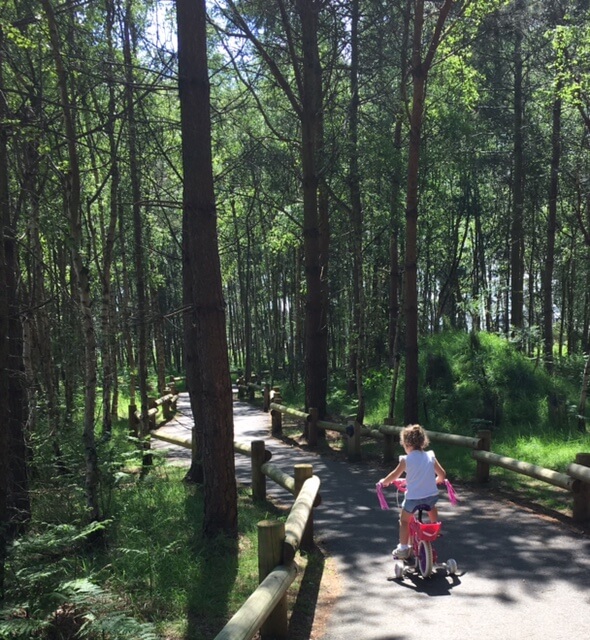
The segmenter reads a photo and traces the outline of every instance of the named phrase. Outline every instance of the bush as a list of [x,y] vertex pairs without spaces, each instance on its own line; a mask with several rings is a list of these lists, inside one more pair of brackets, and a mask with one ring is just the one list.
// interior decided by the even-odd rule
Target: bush
[[[449,428],[456,432],[474,431],[482,427],[517,429],[545,429],[550,423],[553,428],[567,427],[567,397],[577,392],[576,385],[566,384],[562,378],[550,378],[539,362],[528,357],[502,336],[485,333],[448,332],[428,336],[421,344],[422,395],[424,420],[434,428]],[[579,377],[582,368],[579,363],[568,372]],[[568,369],[561,363],[562,370]]]

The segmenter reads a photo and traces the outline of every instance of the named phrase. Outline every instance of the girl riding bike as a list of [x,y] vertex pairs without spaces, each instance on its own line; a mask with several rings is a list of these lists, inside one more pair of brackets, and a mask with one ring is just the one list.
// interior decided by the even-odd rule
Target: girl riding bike
[[435,505],[439,498],[437,484],[444,484],[446,477],[446,472],[437,460],[433,451],[423,450],[429,445],[429,440],[423,428],[418,424],[406,426],[400,433],[400,442],[407,454],[399,457],[399,465],[379,482],[385,487],[391,485],[405,472],[406,489],[404,501],[401,506],[400,521],[399,543],[392,553],[395,558],[403,560],[409,557],[411,549],[408,543],[410,534],[409,527],[413,512],[418,505],[427,505],[427,511],[430,521],[434,523],[438,521],[438,512]]

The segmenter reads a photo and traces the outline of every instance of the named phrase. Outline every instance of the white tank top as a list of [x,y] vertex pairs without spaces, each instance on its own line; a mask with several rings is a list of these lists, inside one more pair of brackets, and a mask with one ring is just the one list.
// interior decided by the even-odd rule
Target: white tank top
[[435,455],[433,451],[423,451],[415,450],[404,456],[400,456],[400,460],[406,459],[406,481],[407,485],[406,498],[412,500],[417,500],[439,494],[436,483],[436,473],[434,467]]

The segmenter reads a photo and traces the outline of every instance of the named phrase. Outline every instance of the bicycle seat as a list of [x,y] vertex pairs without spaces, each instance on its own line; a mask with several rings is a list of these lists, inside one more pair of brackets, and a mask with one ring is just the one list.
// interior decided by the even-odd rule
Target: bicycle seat
[[420,504],[419,504],[413,509],[412,513],[425,511],[427,512],[431,510],[432,506],[428,504],[424,503]]

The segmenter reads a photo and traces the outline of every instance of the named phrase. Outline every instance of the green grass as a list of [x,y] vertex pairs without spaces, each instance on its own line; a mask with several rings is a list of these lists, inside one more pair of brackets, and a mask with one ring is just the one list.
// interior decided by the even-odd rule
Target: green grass
[[559,471],[565,472],[568,464],[575,461],[576,454],[590,450],[590,434],[582,434],[578,432],[571,433],[517,434],[509,434],[491,446],[495,452]]
[[113,551],[109,559],[108,583],[115,591],[126,593],[136,611],[149,618],[162,620],[161,625],[170,628],[182,628],[188,618],[193,628],[183,629],[189,638],[201,638],[200,628],[217,626],[239,608],[257,586],[257,522],[278,515],[270,503],[262,506],[253,504],[248,491],[239,491],[239,525],[240,537],[238,543],[221,537],[211,542],[200,537],[203,506],[199,488],[182,483],[183,470],[167,467],[160,470],[159,477],[152,475],[147,482],[131,482],[121,490],[114,513],[116,522]]

